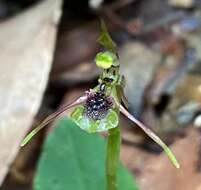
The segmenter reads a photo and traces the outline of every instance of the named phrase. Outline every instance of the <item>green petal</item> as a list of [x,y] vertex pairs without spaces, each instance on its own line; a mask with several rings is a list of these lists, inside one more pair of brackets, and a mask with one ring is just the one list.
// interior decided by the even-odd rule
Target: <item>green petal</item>
[[109,130],[109,129],[117,127],[118,125],[119,120],[118,119],[118,114],[112,109],[109,110],[107,115],[104,119],[98,120],[93,120],[87,117],[84,113],[84,108],[83,106],[79,106],[75,108],[71,114],[71,117],[76,124],[82,129],[88,132],[89,133],[100,132]]

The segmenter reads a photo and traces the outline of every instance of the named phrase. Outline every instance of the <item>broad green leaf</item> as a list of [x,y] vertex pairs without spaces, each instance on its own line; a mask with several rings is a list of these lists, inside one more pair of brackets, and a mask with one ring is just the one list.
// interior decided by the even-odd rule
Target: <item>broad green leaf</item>
[[[105,190],[106,185],[105,172],[105,163],[106,143],[103,138],[96,134],[89,134],[83,131],[78,127],[72,121],[68,119],[61,119],[57,124],[57,126],[48,137],[45,143],[43,152],[39,161],[38,167],[35,178],[34,183],[34,190]],[[130,173],[124,168],[120,164],[118,174],[118,190],[137,190],[137,188]]]
[[82,129],[90,133],[106,131],[110,129],[118,126],[119,120],[118,115],[114,110],[110,109],[107,115],[104,119],[94,121],[87,117],[84,113],[84,108],[83,106],[79,106],[75,108],[71,114],[71,117],[74,122]]

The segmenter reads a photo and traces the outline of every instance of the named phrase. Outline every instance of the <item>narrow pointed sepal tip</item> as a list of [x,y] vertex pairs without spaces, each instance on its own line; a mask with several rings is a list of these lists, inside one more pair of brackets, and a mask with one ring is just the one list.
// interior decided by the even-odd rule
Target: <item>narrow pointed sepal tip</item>
[[38,131],[35,130],[38,128],[35,129],[28,134],[23,140],[20,145],[22,147],[24,147],[32,138]]
[[178,169],[180,168],[180,164],[179,163],[174,155],[170,156],[172,157],[169,156],[169,158],[170,158],[173,165]]
[[20,145],[20,147],[23,147],[27,144],[22,142]]
[[20,147],[23,147],[29,142],[30,138],[28,139],[26,138],[21,142]]
[[178,169],[180,169],[180,164],[178,163],[174,166]]
[[161,146],[166,154],[169,158],[173,165],[178,169],[180,168],[180,165],[175,156],[169,147],[164,143],[160,140],[156,140],[158,141],[154,141],[157,143]]
[[175,156],[174,155],[174,159],[172,161],[175,167],[178,169],[180,168],[180,165]]

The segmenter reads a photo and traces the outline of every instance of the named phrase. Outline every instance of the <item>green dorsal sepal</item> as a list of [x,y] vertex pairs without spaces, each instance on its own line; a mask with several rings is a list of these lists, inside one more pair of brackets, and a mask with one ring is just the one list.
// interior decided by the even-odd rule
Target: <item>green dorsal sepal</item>
[[115,43],[110,36],[107,30],[107,28],[103,20],[101,20],[101,31],[100,35],[98,39],[98,41],[105,49],[114,53],[115,54],[117,54],[117,47]]
[[118,63],[117,56],[115,54],[108,51],[104,51],[106,52],[101,52],[96,55],[95,61],[97,66],[103,69],[109,69],[112,65],[114,66],[118,66],[119,62]]

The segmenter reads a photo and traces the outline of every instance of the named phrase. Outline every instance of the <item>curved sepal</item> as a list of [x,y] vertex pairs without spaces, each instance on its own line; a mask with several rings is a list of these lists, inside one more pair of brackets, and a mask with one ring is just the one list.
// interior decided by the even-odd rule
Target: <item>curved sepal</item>
[[109,130],[109,129],[117,127],[119,122],[118,115],[113,109],[109,109],[107,116],[103,119],[99,120],[93,120],[87,117],[84,112],[84,108],[83,106],[79,106],[75,108],[71,114],[71,119],[82,129],[88,132],[89,133],[100,132]]
[[169,158],[172,163],[176,168],[180,168],[180,165],[175,156],[168,146],[155,134],[152,130],[147,127],[141,122],[138,120],[133,116],[121,105],[119,105],[119,106],[121,113],[122,113],[128,118],[136,124],[137,124],[137,126],[141,128],[148,136],[160,146],[161,146],[161,147]]
[[87,92],[86,94],[78,98],[69,104],[64,106],[55,112],[50,115],[36,126],[36,128],[31,131],[23,140],[21,144],[21,147],[25,146],[32,138],[34,136],[41,130],[51,122],[53,121],[63,113],[67,110],[86,101],[87,97]]

